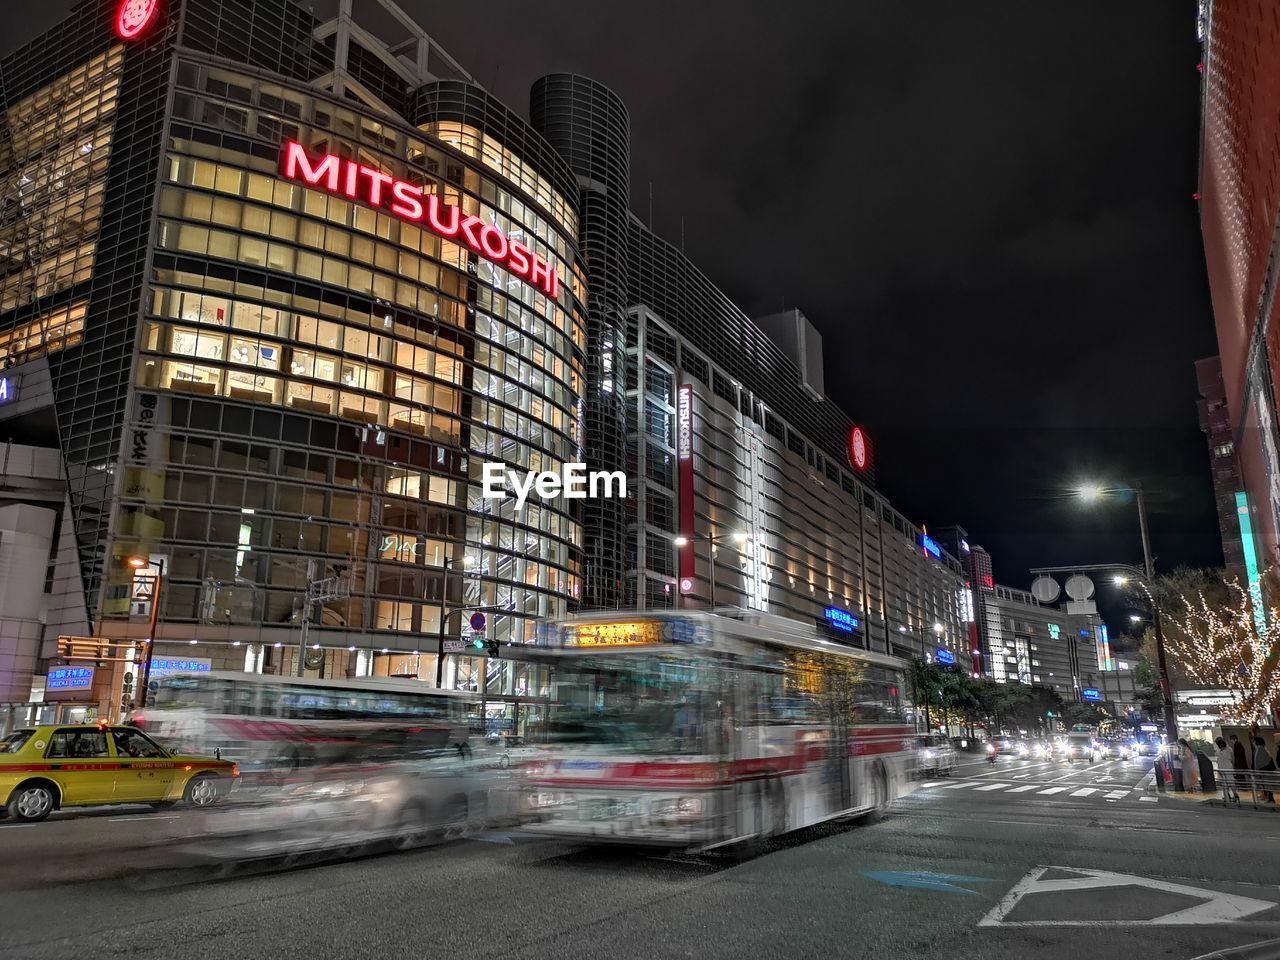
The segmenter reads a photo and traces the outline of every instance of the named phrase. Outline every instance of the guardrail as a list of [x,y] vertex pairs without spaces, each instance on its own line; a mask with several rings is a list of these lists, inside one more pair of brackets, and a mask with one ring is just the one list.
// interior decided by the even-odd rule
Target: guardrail
[[1276,806],[1276,796],[1280,796],[1280,770],[1266,771],[1220,769],[1216,771],[1218,783],[1224,803],[1240,805],[1247,799],[1256,810],[1268,804]]

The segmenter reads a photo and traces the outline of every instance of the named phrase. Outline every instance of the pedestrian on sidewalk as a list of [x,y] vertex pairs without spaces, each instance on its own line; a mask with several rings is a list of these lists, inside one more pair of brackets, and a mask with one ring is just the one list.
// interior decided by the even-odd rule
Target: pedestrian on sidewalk
[[[1277,768],[1274,759],[1268,751],[1264,739],[1260,736],[1255,736],[1254,741],[1255,745],[1253,763],[1254,772],[1274,775]],[[1274,794],[1270,789],[1261,789],[1264,801],[1275,802]],[[1269,787],[1270,776],[1266,778]]]
[[1215,742],[1217,751],[1218,774],[1223,784],[1224,798],[1229,801],[1239,802],[1239,796],[1236,790],[1234,778],[1234,762],[1233,753],[1226,742],[1222,737],[1218,737]]
[[1195,752],[1185,738],[1180,738],[1178,742],[1184,791],[1197,793],[1200,781],[1198,760]]

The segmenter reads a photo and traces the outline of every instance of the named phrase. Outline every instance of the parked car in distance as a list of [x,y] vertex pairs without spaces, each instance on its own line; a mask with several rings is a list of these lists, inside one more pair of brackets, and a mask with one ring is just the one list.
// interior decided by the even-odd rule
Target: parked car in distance
[[951,739],[942,734],[933,733],[919,736],[917,738],[918,755],[917,760],[917,769],[922,774],[937,776],[949,776],[954,772],[956,761],[956,751]]

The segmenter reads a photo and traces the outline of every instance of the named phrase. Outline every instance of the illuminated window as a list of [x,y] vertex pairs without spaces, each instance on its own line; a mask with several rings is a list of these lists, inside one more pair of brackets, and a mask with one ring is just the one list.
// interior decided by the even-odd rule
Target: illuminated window
[[0,333],[0,360],[19,362],[79,344],[82,338],[87,301],[80,301],[67,308],[53,312]]

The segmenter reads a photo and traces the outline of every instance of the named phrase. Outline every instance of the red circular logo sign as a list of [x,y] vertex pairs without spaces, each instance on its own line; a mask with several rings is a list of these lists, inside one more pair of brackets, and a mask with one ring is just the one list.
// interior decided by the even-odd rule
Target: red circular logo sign
[[160,0],[121,0],[116,21],[116,32],[121,39],[135,39],[151,25],[158,13]]
[[866,437],[862,430],[859,426],[854,426],[851,430],[849,440],[849,451],[852,464],[859,470],[865,469],[867,465],[868,454]]

